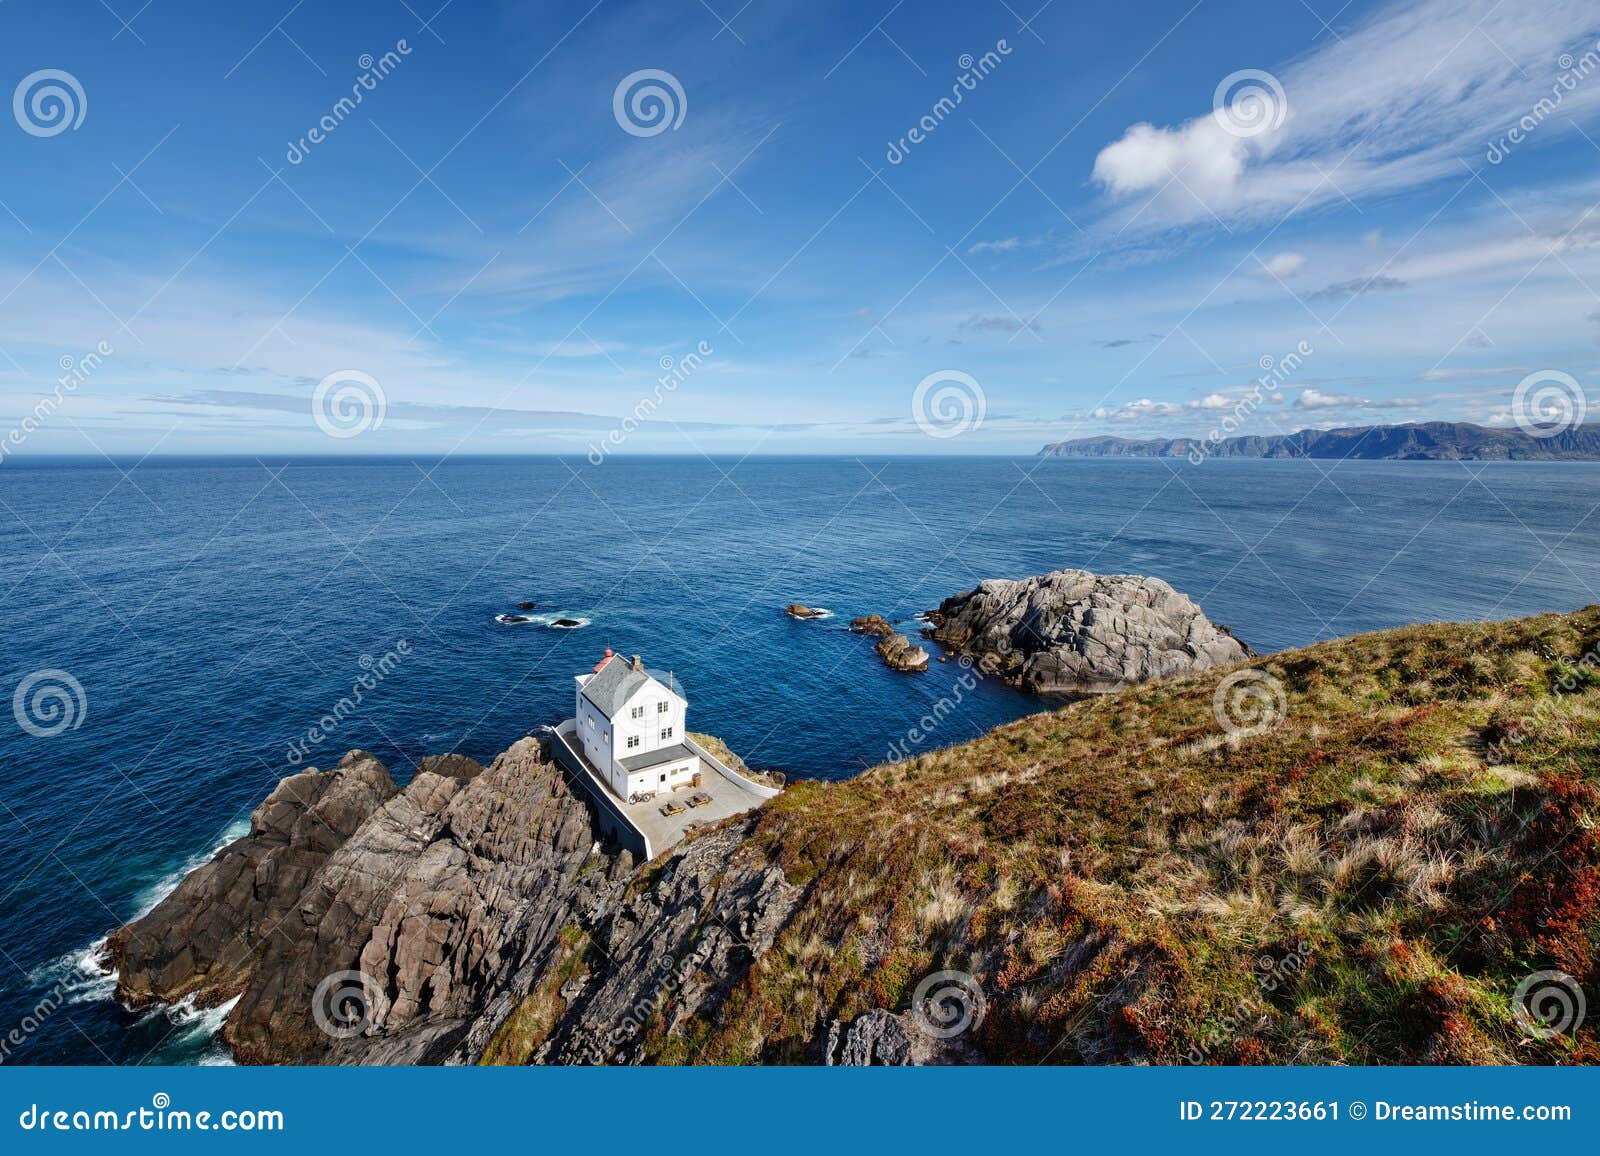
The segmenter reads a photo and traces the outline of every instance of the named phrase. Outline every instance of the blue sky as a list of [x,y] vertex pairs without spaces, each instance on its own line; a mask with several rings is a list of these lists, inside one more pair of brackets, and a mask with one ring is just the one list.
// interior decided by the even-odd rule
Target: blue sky
[[[70,75],[71,128],[22,102],[0,124],[0,434],[38,414],[7,454],[243,452],[1024,452],[1068,436],[1201,434],[1238,406],[1267,361],[1309,349],[1239,432],[1441,418],[1507,424],[1513,387],[1530,372],[1555,368],[1594,388],[1600,332],[1600,8],[1574,0],[1155,2],[784,3],[779,0],[512,4],[441,0],[9,3],[0,4],[0,59],[8,91],[45,69]],[[620,82],[643,69],[671,75],[674,127],[624,126],[613,106]],[[318,383],[324,404],[347,389],[370,405],[318,423]],[[959,429],[919,420],[948,388]],[[663,360],[691,355],[681,379],[660,387]],[[335,112],[367,73],[360,105]],[[62,364],[88,365],[63,391]],[[393,61],[375,81],[363,56]]]

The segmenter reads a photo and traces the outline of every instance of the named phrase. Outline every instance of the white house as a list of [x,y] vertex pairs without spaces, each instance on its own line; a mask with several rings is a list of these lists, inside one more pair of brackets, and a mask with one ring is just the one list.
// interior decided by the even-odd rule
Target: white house
[[701,771],[701,758],[685,744],[686,697],[673,675],[646,670],[639,655],[626,660],[609,649],[590,674],[576,676],[576,735],[581,741],[583,754],[619,800],[628,801],[635,796],[667,791],[690,783]]

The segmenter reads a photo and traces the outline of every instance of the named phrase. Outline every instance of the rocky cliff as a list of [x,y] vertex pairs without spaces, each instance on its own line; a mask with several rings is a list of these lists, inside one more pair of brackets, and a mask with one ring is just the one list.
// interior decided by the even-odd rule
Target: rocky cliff
[[1033,692],[1077,694],[1106,693],[1152,679],[1201,671],[1243,660],[1251,651],[1223,628],[1212,624],[1192,600],[1157,578],[1124,575],[1106,576],[1070,569],[1021,580],[986,579],[975,589],[949,598],[928,615],[933,639],[971,656]]
[[1493,428],[1462,422],[1428,422],[1397,425],[1349,427],[1329,430],[1307,429],[1284,435],[1255,435],[1205,440],[1194,438],[1138,440],[1109,436],[1089,437],[1045,445],[1038,454],[1045,457],[1087,457],[1294,458],[1384,460],[1600,460],[1600,423],[1578,425],[1547,437],[1535,437],[1514,428]]
[[631,870],[631,861],[599,851],[588,809],[572,793],[537,741],[529,739],[510,748],[487,769],[459,756],[425,760],[403,791],[371,754],[353,751],[334,770],[304,772],[285,779],[252,817],[252,830],[199,869],[149,914],[110,938],[111,961],[119,970],[118,997],[131,1004],[193,996],[202,1006],[240,997],[225,1023],[224,1038],[242,1061],[290,1063],[354,1062],[413,1063],[472,1057],[474,1027],[479,1047],[535,974],[573,914],[612,897]]
[[251,1062],[736,1063],[1544,1063],[1600,1061],[1594,1022],[1562,1015],[1600,976],[1600,608],[1505,623],[1425,626],[1321,644],[1218,671],[1199,671],[1083,700],[835,783],[807,782],[639,867],[596,844],[588,813],[534,740],[521,741],[483,770],[464,758],[429,761],[403,790],[369,754],[285,779],[257,811],[252,829],[112,942],[125,1001],[238,999],[224,1031],[240,1059]]

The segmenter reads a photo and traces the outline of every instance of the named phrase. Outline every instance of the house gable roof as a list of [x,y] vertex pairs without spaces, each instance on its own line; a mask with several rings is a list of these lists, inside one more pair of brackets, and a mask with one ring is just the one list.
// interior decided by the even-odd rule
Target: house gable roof
[[584,684],[582,694],[607,718],[613,718],[622,708],[626,701],[648,681],[648,675],[634,671],[627,661],[615,656],[603,664]]
[[654,683],[662,689],[684,698],[675,678],[657,676],[651,672],[634,670],[630,662],[619,656],[613,656],[583,683],[582,694],[607,718],[615,718],[631,698],[648,683]]

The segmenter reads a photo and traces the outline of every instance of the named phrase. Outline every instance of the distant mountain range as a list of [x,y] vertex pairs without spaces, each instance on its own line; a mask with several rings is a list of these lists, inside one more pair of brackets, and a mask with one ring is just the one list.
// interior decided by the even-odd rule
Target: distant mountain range
[[1355,459],[1362,460],[1600,460],[1600,423],[1588,423],[1549,437],[1534,437],[1517,429],[1491,428],[1463,422],[1430,422],[1320,430],[1308,429],[1285,435],[1245,436],[1214,441],[1192,438],[1135,440],[1111,436],[1089,437],[1045,445],[1038,454],[1044,457],[1183,457]]

